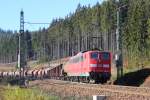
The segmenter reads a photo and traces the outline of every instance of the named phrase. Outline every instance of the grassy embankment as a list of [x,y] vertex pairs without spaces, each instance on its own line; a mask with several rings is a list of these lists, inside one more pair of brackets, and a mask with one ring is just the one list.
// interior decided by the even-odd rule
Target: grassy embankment
[[124,68],[124,74],[125,74],[139,70],[143,69],[144,68],[150,68],[150,61],[148,60],[146,60],[142,61],[142,63],[139,61],[140,62],[136,61],[133,60],[129,62],[128,66],[124,66],[123,70]]
[[57,100],[59,99],[55,96],[51,96],[47,94],[40,91],[41,90],[36,89],[32,88],[34,89],[30,89],[15,87],[8,86],[6,87],[2,87],[0,90],[0,100]]
[[[126,63],[127,62],[123,62],[127,64],[124,64],[123,69],[123,74],[124,76],[131,73],[136,72],[143,69],[148,68],[150,68],[150,61],[146,60],[144,60],[141,64],[140,60],[139,62],[135,60],[132,60],[128,62]],[[115,66],[115,64],[113,64],[112,71],[112,75],[111,80],[114,81],[117,79],[117,70]]]

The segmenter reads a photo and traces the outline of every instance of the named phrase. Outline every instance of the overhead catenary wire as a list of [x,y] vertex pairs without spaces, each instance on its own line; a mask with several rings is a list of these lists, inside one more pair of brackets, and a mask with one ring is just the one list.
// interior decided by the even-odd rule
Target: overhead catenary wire
[[42,23],[38,22],[25,22],[23,23],[30,24],[49,24],[51,23],[46,23],[40,22]]

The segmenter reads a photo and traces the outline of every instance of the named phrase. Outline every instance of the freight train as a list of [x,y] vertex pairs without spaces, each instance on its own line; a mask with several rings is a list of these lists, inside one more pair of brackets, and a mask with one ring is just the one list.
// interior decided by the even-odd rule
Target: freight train
[[[89,51],[85,51],[81,52],[74,56],[69,58],[69,60],[64,64],[59,64],[61,65],[51,67],[38,69],[32,70],[24,70],[24,77],[28,79],[38,79],[49,78],[65,80],[71,81],[86,82],[94,81],[96,83],[104,83],[108,81],[110,79],[111,75],[111,52],[102,51],[96,50],[91,50]],[[0,72],[0,78],[11,77],[19,77],[19,71],[14,71],[16,72]]]

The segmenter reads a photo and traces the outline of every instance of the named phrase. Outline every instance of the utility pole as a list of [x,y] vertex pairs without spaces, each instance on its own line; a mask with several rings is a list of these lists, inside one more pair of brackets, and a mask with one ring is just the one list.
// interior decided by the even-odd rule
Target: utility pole
[[117,50],[115,51],[117,51],[115,57],[117,72],[117,79],[118,79],[123,76],[123,64],[122,60],[123,62],[122,55],[122,50],[120,40],[121,40],[120,37],[120,7],[121,9],[120,5],[120,1],[118,0],[117,1],[118,6],[117,11],[117,23],[116,36],[116,46]]
[[19,40],[19,46],[18,59],[18,65],[20,73],[20,82],[23,77],[24,79],[24,63],[24,62],[26,62],[21,60],[25,60],[24,57],[24,55],[21,48],[21,38],[24,33],[24,14],[23,10],[21,10],[20,15],[20,27]]

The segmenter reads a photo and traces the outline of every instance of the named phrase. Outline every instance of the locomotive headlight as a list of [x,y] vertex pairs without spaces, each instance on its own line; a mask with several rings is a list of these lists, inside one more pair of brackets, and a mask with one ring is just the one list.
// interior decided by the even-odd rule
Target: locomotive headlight
[[90,67],[97,67],[97,64],[90,64]]
[[109,68],[109,64],[103,64],[104,69],[105,68]]
[[98,64],[98,67],[102,67],[102,64]]

